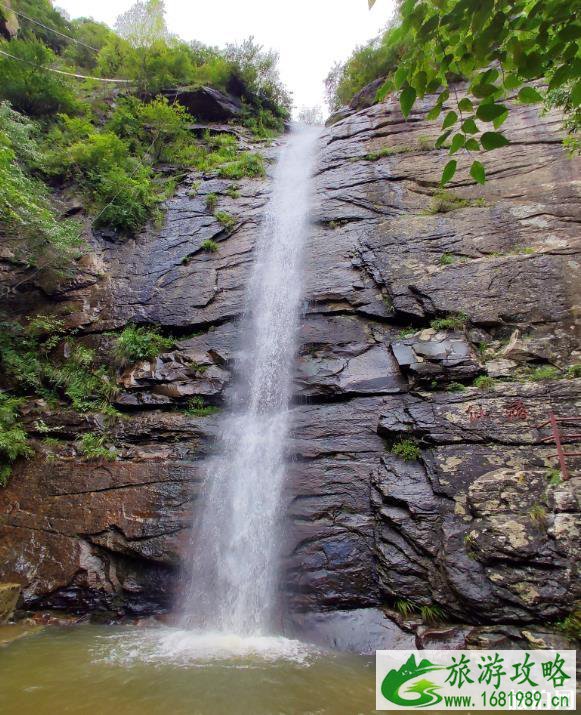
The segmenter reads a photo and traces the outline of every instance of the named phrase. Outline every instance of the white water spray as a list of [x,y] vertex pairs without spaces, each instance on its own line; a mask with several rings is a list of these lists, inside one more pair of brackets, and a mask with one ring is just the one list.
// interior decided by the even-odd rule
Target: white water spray
[[283,147],[275,171],[272,196],[269,200],[264,228],[260,237],[242,325],[244,351],[239,368],[239,383],[231,403],[231,414],[225,421],[220,452],[207,476],[206,493],[196,527],[192,550],[191,579],[183,608],[185,626],[248,636],[264,635],[269,632],[276,603],[275,592],[277,579],[279,506],[285,470],[284,453],[288,430],[293,363],[302,293],[302,254],[309,223],[310,178],[318,129],[300,128],[292,133]]

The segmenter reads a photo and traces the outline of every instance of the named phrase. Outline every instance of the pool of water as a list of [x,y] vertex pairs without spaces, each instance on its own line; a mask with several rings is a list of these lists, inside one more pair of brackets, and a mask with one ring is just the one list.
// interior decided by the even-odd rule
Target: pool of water
[[0,712],[4,715],[112,714],[129,715],[278,715],[366,715],[374,712],[374,659],[355,655],[332,653],[292,640],[277,637],[242,639],[233,636],[201,635],[169,628],[85,626],[49,627],[0,647]]

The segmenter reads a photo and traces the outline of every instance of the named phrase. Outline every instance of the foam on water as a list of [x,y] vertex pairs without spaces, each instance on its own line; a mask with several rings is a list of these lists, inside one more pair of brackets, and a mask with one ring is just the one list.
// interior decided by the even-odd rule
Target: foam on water
[[140,663],[163,664],[192,667],[216,664],[233,667],[251,667],[255,665],[274,664],[278,662],[285,662],[307,667],[324,652],[314,646],[295,640],[282,637],[270,636],[243,637],[239,635],[219,632],[203,632],[173,628],[148,628],[141,631],[136,631],[104,637],[98,647],[93,649],[93,657],[98,661],[127,667]]

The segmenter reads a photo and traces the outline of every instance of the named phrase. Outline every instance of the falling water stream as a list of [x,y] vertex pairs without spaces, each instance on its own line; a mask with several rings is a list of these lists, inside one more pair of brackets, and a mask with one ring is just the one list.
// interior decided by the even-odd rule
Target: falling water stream
[[277,525],[280,519],[280,496],[285,473],[284,456],[289,420],[291,380],[303,281],[303,250],[309,226],[310,177],[319,130],[303,126],[294,130],[281,150],[274,174],[272,194],[267,206],[264,224],[258,243],[242,324],[242,354],[229,417],[224,420],[221,449],[208,474],[206,492],[193,541],[190,584],[183,607],[185,625],[239,636],[262,636],[269,632],[274,613],[279,542]]

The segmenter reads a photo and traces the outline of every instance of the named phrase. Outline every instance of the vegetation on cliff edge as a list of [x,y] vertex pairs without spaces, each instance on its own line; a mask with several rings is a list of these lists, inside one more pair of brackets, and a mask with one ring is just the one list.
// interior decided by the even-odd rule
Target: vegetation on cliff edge
[[[450,139],[449,155],[465,151],[471,163],[470,174],[478,184],[486,181],[485,166],[476,157],[481,153],[505,146],[509,143],[501,128],[511,112],[505,101],[513,98],[525,105],[544,104],[563,108],[566,116],[565,126],[570,133],[566,145],[571,152],[579,149],[578,131],[581,126],[581,12],[565,0],[404,0],[399,6],[396,21],[381,37],[355,52],[345,66],[333,68],[326,82],[329,100],[332,108],[346,102],[360,89],[373,79],[384,78],[384,82],[376,97],[380,99],[391,93],[398,93],[402,113],[407,119],[417,100],[429,94],[437,97],[426,117],[432,121],[442,116],[441,134],[436,143],[437,149]],[[453,179],[459,160],[454,157],[445,164],[440,183],[445,184]],[[466,80],[466,91],[460,93],[450,84],[459,79]]]

